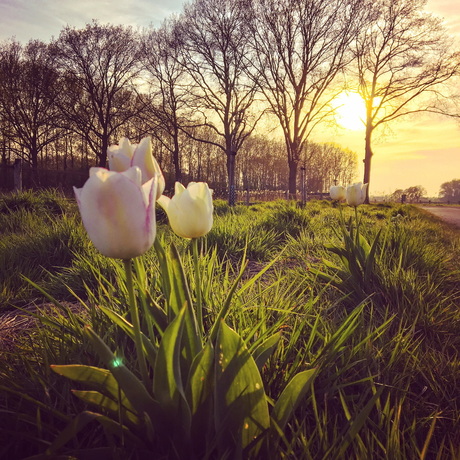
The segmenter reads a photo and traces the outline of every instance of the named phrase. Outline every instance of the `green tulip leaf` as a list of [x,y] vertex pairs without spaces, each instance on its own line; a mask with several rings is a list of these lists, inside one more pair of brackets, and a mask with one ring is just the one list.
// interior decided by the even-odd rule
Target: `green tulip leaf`
[[364,277],[367,281],[369,279],[373,272],[374,267],[375,255],[378,247],[378,243],[380,238],[380,235],[382,230],[381,228],[375,237],[368,255],[364,269]]
[[201,348],[201,341],[196,320],[191,296],[188,283],[182,262],[180,256],[176,247],[172,243],[170,254],[170,266],[172,270],[172,290],[171,294],[173,299],[177,302],[177,308],[180,309],[186,304],[188,306],[185,318],[185,328],[183,340],[183,344],[185,347],[185,355],[191,365],[192,361]]
[[212,436],[214,428],[214,407],[213,403],[214,365],[214,350],[212,345],[209,341],[200,353],[196,356],[191,368],[189,380],[186,389],[186,394],[192,414],[191,433],[194,446],[206,446],[210,435]]
[[215,344],[215,418],[216,430],[221,450],[233,449],[242,450],[252,443],[254,449],[252,453],[255,454],[260,445],[254,445],[254,441],[262,435],[270,426],[270,419],[268,411],[268,405],[261,377],[257,365],[240,336],[222,321]]
[[290,381],[279,397],[274,407],[271,415],[273,422],[275,422],[278,430],[284,431],[286,425],[289,419],[300,403],[304,399],[305,395],[310,388],[316,374],[316,369],[310,369],[296,374]]
[[195,358],[190,371],[190,375],[186,390],[187,399],[191,408],[192,414],[196,413],[201,404],[203,404],[208,397],[212,392],[212,384],[214,356],[213,346],[208,342],[200,353]]
[[140,423],[139,419],[132,411],[126,410],[126,407],[120,406],[117,402],[101,393],[97,391],[72,390],[73,394],[80,399],[99,408],[103,408],[111,413],[113,420],[120,416],[127,419],[131,424],[135,425],[139,425]]
[[134,409],[127,398],[123,391],[119,391],[119,386],[117,381],[109,370],[83,365],[50,365],[51,369],[58,374],[68,378],[74,381],[83,383],[102,392],[106,396],[117,402],[121,396],[121,404],[129,410],[134,411]]
[[259,345],[257,347],[252,353],[252,355],[259,370],[261,371],[266,362],[272,354],[276,348],[282,336],[281,332],[279,332],[274,334],[268,338]]
[[365,256],[367,257],[369,254],[371,250],[371,246],[369,244],[367,240],[363,235],[359,234],[358,240],[360,248],[362,248],[363,251]]
[[99,336],[89,327],[85,327],[84,332],[100,357],[109,369],[130,402],[140,418],[145,412],[152,422],[158,421],[157,428],[161,428],[160,420],[161,418],[160,408],[157,403],[152,397],[142,383],[112,352]]
[[164,331],[168,325],[168,316],[166,313],[154,298],[150,292],[146,292],[146,307],[144,310],[146,314],[152,319],[155,325],[161,336],[163,335]]
[[179,393],[183,393],[181,371],[180,366],[181,340],[185,319],[186,307],[184,307],[175,319],[170,323],[163,336],[160,345],[155,365],[153,385],[155,397],[162,404],[166,406],[176,405]]
[[[135,338],[134,326],[123,317],[119,314],[109,309],[102,306],[98,306],[100,310],[126,333],[134,342]],[[157,351],[147,336],[141,332],[142,350],[147,359],[152,367],[154,366],[156,358]]]
[[164,412],[168,414],[170,423],[180,423],[186,433],[189,432],[191,421],[190,409],[186,400],[182,381],[181,366],[182,334],[184,329],[187,311],[187,307],[184,307],[168,327],[163,336],[160,345],[154,371],[153,388],[155,396],[162,408]]
[[[159,240],[158,235],[154,242],[154,246],[159,263],[160,270],[161,274],[161,285],[164,297],[167,299],[170,299],[171,291],[171,285],[170,272],[168,264],[168,260],[163,246]],[[177,314],[178,310],[174,313]],[[171,318],[170,314],[167,315]],[[167,306],[169,307],[169,301]]]
[[168,254],[168,265],[171,284],[171,289],[169,303],[176,316],[186,302],[190,305],[192,305],[191,297],[187,280],[178,251],[174,244],[171,244],[169,253]]

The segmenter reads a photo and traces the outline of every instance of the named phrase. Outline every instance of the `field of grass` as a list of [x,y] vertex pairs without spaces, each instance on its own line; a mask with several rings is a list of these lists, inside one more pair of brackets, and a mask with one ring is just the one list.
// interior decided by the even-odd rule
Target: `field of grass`
[[[105,367],[86,339],[83,325],[88,324],[137,376],[132,341],[102,311],[109,308],[126,317],[128,298],[122,263],[105,258],[96,251],[83,229],[75,203],[53,192],[0,196],[0,408],[0,458],[68,458],[173,459],[177,458],[370,459],[460,459],[460,234],[412,205],[379,204],[358,207],[360,246],[346,250],[344,235],[354,228],[354,210],[344,205],[343,210],[327,201],[311,201],[303,209],[292,202],[258,203],[230,208],[223,202],[215,201],[215,223],[210,233],[200,241],[200,297],[198,301],[191,243],[172,234],[162,210],[157,211],[158,237],[167,248],[172,242],[178,249],[194,301],[202,304],[205,315],[205,338],[211,338],[211,329],[223,306],[230,299],[225,323],[241,337],[252,355],[271,337],[278,337],[259,370],[270,407],[297,373],[315,369],[314,381],[293,407],[293,413],[271,452],[261,455],[250,449],[240,452],[213,450],[215,440],[206,440],[208,456],[186,454],[166,446],[157,436],[148,447],[140,448],[128,435],[114,436],[107,424],[92,421],[59,447],[51,457],[43,455],[79,413],[90,414],[93,407],[70,391],[82,387],[51,370],[50,365],[77,364]],[[138,287],[142,331],[151,338],[159,335],[147,309],[163,305],[161,265],[153,248],[143,256],[145,295]],[[12,318],[35,313],[37,319],[14,323]],[[365,264],[355,263],[362,256]]]

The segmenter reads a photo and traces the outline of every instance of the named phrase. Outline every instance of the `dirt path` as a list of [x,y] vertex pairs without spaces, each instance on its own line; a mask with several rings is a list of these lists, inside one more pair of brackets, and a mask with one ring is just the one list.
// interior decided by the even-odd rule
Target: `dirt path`
[[443,220],[460,228],[460,207],[435,206],[420,206],[425,210],[442,219]]

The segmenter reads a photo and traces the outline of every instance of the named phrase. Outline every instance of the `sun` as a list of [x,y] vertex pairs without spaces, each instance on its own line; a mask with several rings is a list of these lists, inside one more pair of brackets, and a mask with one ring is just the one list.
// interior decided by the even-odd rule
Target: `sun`
[[337,124],[346,129],[356,131],[365,129],[364,123],[366,114],[365,103],[361,96],[355,92],[342,92],[333,102],[336,113],[335,114],[335,119]]

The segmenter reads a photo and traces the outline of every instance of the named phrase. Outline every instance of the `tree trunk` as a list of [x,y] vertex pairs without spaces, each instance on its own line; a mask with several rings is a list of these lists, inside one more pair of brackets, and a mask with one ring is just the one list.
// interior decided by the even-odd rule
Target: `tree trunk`
[[363,183],[368,185],[366,192],[365,204],[369,204],[369,185],[370,181],[371,161],[373,153],[371,147],[371,136],[372,130],[366,130],[365,145],[364,171]]
[[289,195],[289,199],[294,199],[294,201],[297,197],[297,178],[298,160],[294,159],[292,159],[288,161],[289,172],[288,187]]
[[369,205],[369,187],[370,183],[371,161],[373,153],[372,150],[371,141],[372,133],[374,128],[372,124],[372,118],[371,120],[372,112],[372,107],[373,101],[372,99],[366,103],[366,113],[367,111],[366,120],[365,147],[364,170],[363,184],[368,184],[366,192],[366,197],[364,203]]
[[227,163],[228,185],[228,202],[229,206],[234,206],[236,201],[235,178],[235,166],[236,152],[231,150],[227,154]]
[[98,166],[104,168],[107,166],[107,152],[109,145],[109,137],[107,134],[103,134],[101,138],[101,151],[99,155],[98,156]]
[[34,141],[33,139],[30,154],[30,155],[32,167],[31,174],[32,184],[34,187],[38,187],[40,185],[40,181],[38,169],[38,156],[39,154],[35,139]]
[[182,176],[180,164],[179,151],[179,142],[178,137],[179,133],[177,128],[175,128],[174,132],[173,141],[174,145],[173,154],[173,160],[175,175],[175,181],[178,182],[182,182]]

